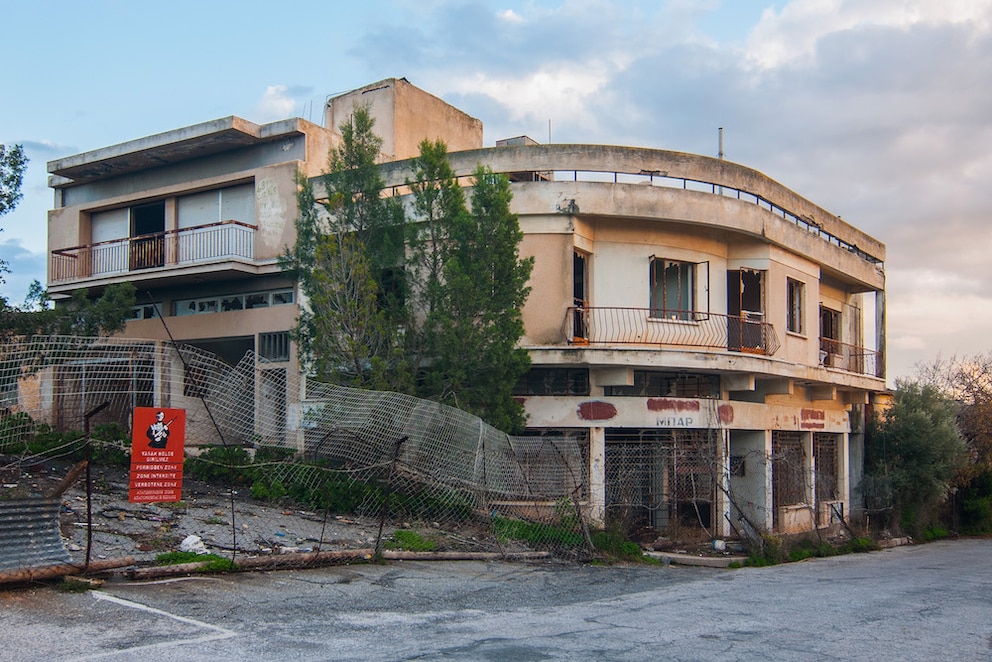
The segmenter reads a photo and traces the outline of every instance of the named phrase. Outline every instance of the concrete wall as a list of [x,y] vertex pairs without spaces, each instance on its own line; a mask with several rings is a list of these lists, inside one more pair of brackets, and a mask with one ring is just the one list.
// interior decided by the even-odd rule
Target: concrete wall
[[391,78],[374,83],[330,99],[325,106],[324,126],[339,133],[339,127],[346,122],[357,107],[367,104],[375,121],[375,133],[383,139],[382,162],[413,158],[419,155],[419,145],[422,140],[443,140],[451,152],[482,148],[483,123],[438,98],[414,86],[404,79]]

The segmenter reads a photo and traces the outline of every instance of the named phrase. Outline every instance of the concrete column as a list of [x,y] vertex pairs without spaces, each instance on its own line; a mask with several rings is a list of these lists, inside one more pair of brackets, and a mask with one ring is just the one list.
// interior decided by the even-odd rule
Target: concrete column
[[597,527],[605,526],[606,497],[605,474],[605,427],[591,427],[589,431],[589,502],[587,511],[590,526]]
[[887,377],[886,362],[887,353],[886,338],[886,323],[887,316],[885,290],[875,292],[875,312],[876,318],[875,323],[876,345],[878,353],[878,359],[881,363],[878,376],[883,377]]
[[772,439],[772,430],[764,430],[764,460],[765,472],[764,476],[765,484],[765,502],[766,506],[764,514],[764,527],[767,532],[773,530],[774,518],[773,484],[772,475],[773,470],[772,459],[773,452]]
[[803,454],[805,462],[804,473],[805,474],[804,485],[805,492],[804,499],[805,503],[811,506],[815,503],[816,473],[815,459],[813,453],[813,432],[803,432],[801,441],[803,449]]
[[837,481],[838,498],[843,501],[845,518],[849,516],[851,508],[851,489],[849,468],[850,466],[850,433],[844,433],[839,435],[839,441],[837,451]]
[[717,441],[717,466],[721,469],[717,478],[718,486],[715,496],[714,514],[719,520],[714,528],[714,536],[727,537],[732,534],[729,519],[732,515],[730,503],[726,496],[730,489],[730,429],[718,429],[719,437]]

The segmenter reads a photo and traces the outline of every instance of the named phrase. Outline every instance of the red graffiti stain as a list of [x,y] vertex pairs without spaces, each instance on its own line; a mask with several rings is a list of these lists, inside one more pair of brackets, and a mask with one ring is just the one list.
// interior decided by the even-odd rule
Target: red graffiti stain
[[580,404],[577,410],[579,417],[584,420],[606,420],[614,418],[617,414],[617,410],[615,406],[606,402],[593,401]]
[[693,400],[681,400],[662,398],[652,398],[647,401],[647,408],[651,411],[673,411],[677,412],[684,411],[700,411],[701,406],[699,401]]
[[804,420],[801,424],[801,429],[824,429],[826,424],[822,422],[806,421]]
[[734,418],[734,410],[733,405],[725,404],[718,407],[718,415],[720,423],[725,424],[729,424],[733,422]]
[[825,413],[823,410],[805,409],[801,409],[801,417],[803,421],[825,421]]

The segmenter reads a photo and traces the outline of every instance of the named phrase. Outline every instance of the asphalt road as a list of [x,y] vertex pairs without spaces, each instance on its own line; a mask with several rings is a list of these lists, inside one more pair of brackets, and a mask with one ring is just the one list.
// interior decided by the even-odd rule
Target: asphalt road
[[551,564],[460,562],[408,562],[133,583],[112,581],[99,590],[74,595],[43,586],[0,592],[0,659],[5,660],[483,660],[517,662],[545,660],[992,660],[992,540],[959,540],[759,569],[726,570],[669,566],[597,567]]

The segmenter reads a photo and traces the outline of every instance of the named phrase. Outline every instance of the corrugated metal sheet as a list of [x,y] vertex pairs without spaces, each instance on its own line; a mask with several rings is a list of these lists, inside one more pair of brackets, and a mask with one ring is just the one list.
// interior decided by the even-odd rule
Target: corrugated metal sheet
[[0,571],[5,571],[54,565],[68,563],[71,559],[62,542],[59,527],[59,510],[62,502],[57,498],[39,498],[0,500]]

